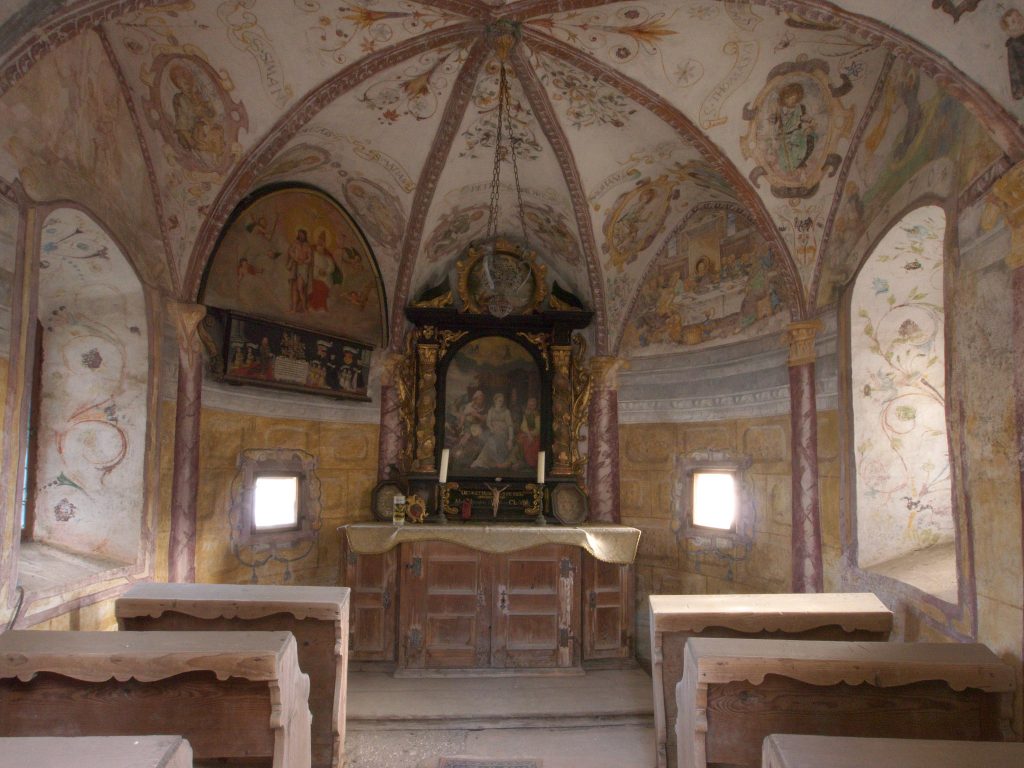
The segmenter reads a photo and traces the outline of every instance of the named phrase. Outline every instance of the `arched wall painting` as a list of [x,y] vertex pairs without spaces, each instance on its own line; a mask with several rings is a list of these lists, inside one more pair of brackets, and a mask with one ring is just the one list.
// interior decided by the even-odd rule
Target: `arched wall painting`
[[499,336],[486,336],[470,342],[454,353],[445,375],[445,401],[444,446],[451,451],[450,473],[457,476],[531,478],[535,476],[542,435],[542,384],[537,362],[521,343]]
[[622,335],[620,350],[633,355],[646,355],[677,351],[682,347],[721,344],[760,336],[783,329],[788,319],[785,285],[782,280],[781,267],[768,244],[745,216],[728,209],[709,208],[694,214],[686,224],[671,236],[644,279]]
[[209,306],[231,310],[372,345],[384,345],[387,340],[386,302],[379,270],[369,246],[353,219],[327,195],[312,189],[288,187],[259,194],[241,206],[228,225],[213,256],[202,292],[202,301]]

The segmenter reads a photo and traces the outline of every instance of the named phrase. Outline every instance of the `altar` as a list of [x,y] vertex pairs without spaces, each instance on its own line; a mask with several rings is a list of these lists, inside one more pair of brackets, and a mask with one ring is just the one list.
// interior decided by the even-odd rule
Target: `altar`
[[585,666],[631,665],[634,652],[634,575],[632,566],[640,536],[639,528],[608,524],[565,526],[464,524],[395,526],[387,523],[357,523],[338,528],[342,538],[344,583],[352,589],[350,659],[396,667],[399,674],[428,674],[432,671],[461,669],[502,674],[512,670],[580,671]]

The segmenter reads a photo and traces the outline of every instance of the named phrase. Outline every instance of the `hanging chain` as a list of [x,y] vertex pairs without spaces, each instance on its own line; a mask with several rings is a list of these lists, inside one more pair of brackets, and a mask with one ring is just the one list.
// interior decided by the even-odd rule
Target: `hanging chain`
[[494,160],[492,174],[487,230],[488,240],[497,236],[498,218],[500,207],[500,191],[501,157],[508,88],[506,72],[504,62],[500,66],[500,71],[498,95],[498,112],[496,130]]
[[529,248],[524,204],[517,161],[518,151],[523,139],[514,133],[510,94],[510,90],[506,66],[506,62],[514,42],[501,46],[499,57],[500,61],[498,99],[498,110],[495,141],[495,150],[491,184],[487,229],[487,239],[497,238],[498,220],[500,213],[500,180],[503,145],[507,131],[508,150],[513,172],[519,217],[524,243]]

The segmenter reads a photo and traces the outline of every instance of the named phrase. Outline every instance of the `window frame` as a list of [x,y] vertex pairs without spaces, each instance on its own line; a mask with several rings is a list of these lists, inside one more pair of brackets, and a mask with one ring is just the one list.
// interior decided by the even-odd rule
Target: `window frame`
[[[295,544],[316,538],[316,533],[311,494],[311,476],[314,468],[310,461],[297,452],[287,450],[279,452],[269,451],[245,452],[238,458],[242,487],[240,510],[237,526],[238,542],[244,545]],[[257,527],[255,523],[255,485],[258,477],[296,477],[298,489],[296,524],[287,526]]]
[[[745,541],[753,539],[753,509],[750,490],[746,472],[752,465],[752,458],[748,456],[736,456],[723,452],[710,451],[703,453],[677,457],[674,496],[678,529],[684,538],[702,538],[721,537]],[[733,478],[736,500],[736,509],[732,526],[727,529],[699,525],[694,522],[694,501],[695,475],[702,473],[730,474]]]

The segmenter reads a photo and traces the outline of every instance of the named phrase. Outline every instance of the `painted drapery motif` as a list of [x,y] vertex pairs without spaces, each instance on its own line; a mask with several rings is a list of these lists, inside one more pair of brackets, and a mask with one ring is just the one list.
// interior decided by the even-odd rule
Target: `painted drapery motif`
[[858,539],[861,566],[883,561],[907,552],[951,540],[954,535],[946,419],[943,283],[943,241],[946,219],[941,209],[929,206],[910,213],[884,237],[862,270],[854,290],[851,308],[851,362],[856,466]]

